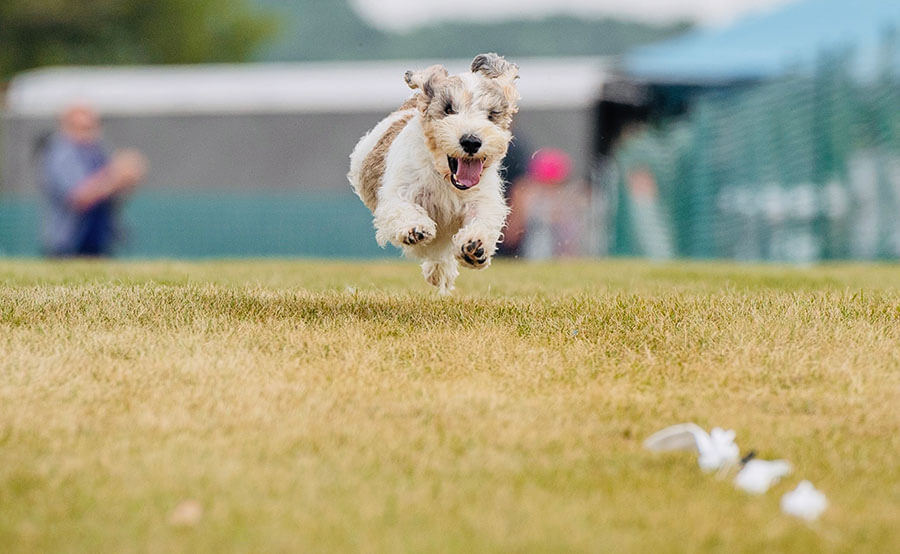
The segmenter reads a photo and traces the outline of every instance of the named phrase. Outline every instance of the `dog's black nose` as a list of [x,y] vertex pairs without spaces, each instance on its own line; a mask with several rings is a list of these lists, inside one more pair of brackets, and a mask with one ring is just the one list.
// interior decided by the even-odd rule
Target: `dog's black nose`
[[466,134],[460,138],[460,144],[462,148],[466,153],[471,155],[476,153],[480,148],[483,142],[477,136],[470,134]]

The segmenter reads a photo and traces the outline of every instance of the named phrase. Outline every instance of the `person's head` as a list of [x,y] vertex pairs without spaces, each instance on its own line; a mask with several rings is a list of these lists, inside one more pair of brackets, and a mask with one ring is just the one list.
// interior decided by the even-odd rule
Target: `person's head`
[[529,163],[528,170],[528,174],[531,179],[546,186],[556,186],[566,181],[570,176],[572,164],[571,159],[566,153],[557,149],[548,148],[538,150],[532,157]]
[[96,110],[89,106],[84,104],[75,104],[66,108],[62,113],[60,117],[60,129],[63,134],[74,142],[82,144],[90,144],[99,141],[101,137],[101,129],[99,115]]

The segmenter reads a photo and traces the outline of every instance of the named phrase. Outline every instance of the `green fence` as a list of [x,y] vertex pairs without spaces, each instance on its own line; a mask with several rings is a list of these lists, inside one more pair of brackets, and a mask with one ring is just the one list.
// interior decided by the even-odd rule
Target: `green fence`
[[685,116],[649,124],[631,134],[617,147],[601,181],[612,200],[609,221],[612,253],[660,258],[693,257],[804,262],[832,259],[892,259],[900,257],[900,83],[896,42],[886,41],[876,67],[863,76],[852,54],[822,56],[815,70],[751,86],[698,93]]
[[[118,254],[127,257],[177,257],[295,256],[368,258],[400,255],[394,248],[382,249],[375,243],[370,213],[350,191],[331,193],[263,191],[248,192],[204,190],[184,191],[140,191],[125,204],[123,216],[123,239]],[[40,254],[39,229],[40,205],[35,197],[0,197],[0,255],[33,256]]]

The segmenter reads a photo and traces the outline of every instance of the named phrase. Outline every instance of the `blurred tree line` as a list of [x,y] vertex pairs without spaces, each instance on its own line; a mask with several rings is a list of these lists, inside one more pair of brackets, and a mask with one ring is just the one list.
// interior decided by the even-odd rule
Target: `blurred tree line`
[[40,66],[82,64],[168,64],[221,62],[423,58],[467,58],[481,51],[497,51],[509,56],[607,55],[620,53],[633,46],[672,36],[689,28],[686,23],[658,26],[608,19],[580,19],[566,16],[487,23],[446,21],[404,32],[387,32],[373,27],[360,17],[346,0],[0,0],[0,85],[16,72]]
[[251,58],[262,42],[274,35],[277,27],[275,18],[243,0],[0,0],[0,82],[7,80],[16,72],[43,65],[184,63],[241,61]]
[[667,25],[652,25],[613,19],[584,19],[568,16],[553,16],[540,19],[519,18],[501,22],[453,21],[447,20],[401,32],[388,32],[372,27],[355,12],[349,0],[254,0],[256,4],[278,15],[284,30],[262,47],[259,59],[271,61],[438,58],[468,58],[479,52],[496,51],[508,56],[562,56],[619,54],[634,46],[667,38],[686,31],[691,26],[684,22]]

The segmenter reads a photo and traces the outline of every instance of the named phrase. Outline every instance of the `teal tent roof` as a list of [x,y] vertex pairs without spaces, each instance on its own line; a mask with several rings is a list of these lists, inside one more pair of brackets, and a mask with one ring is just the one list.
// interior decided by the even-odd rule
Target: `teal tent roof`
[[770,77],[790,69],[811,67],[821,52],[852,48],[855,69],[863,73],[870,72],[879,64],[878,54],[889,32],[900,32],[900,0],[801,0],[769,13],[748,17],[724,28],[703,28],[674,39],[638,48],[626,55],[623,61],[624,71],[634,78],[665,82],[688,82],[729,81]]

